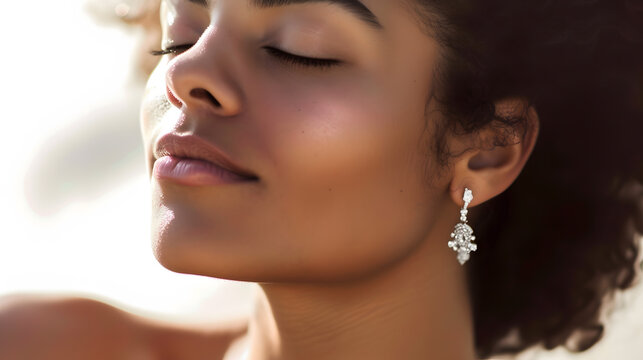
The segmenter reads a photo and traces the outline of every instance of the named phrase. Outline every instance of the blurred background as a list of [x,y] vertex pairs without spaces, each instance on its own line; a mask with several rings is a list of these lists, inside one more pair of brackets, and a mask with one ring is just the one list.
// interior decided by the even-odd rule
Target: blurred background
[[[64,294],[96,298],[143,315],[184,322],[209,322],[245,316],[250,310],[254,285],[170,272],[156,262],[149,243],[149,187],[138,121],[139,104],[146,78],[158,59],[146,54],[159,46],[157,0],[69,0],[63,1],[32,0],[12,2],[0,26],[4,36],[0,45],[4,50],[0,64],[2,115],[0,198],[0,296],[12,294]],[[643,289],[641,285],[632,290],[617,294],[613,307],[606,309],[606,333],[604,339],[589,351],[573,356],[562,349],[551,352],[530,351],[519,356],[518,360],[591,359],[643,360]]]
[[67,0],[63,1],[35,0],[12,2],[1,23],[3,54],[0,67],[2,115],[0,202],[0,296],[15,293],[61,293],[98,298],[137,312],[189,321],[201,321],[245,314],[250,308],[252,286],[203,277],[170,272],[156,262],[149,243],[149,187],[138,120],[139,104],[146,78],[158,59],[146,53],[160,45],[158,30],[158,13],[147,8],[158,6],[158,1]]

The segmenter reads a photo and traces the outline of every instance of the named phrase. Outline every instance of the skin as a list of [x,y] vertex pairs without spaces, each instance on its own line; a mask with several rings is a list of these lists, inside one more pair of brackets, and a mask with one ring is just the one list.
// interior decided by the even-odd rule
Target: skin
[[[503,192],[521,173],[539,134],[537,113],[520,98],[501,99],[495,105],[504,114],[527,112],[530,122],[525,138],[503,148],[472,147],[493,135],[491,128],[469,136],[449,136],[447,142],[455,156],[449,168],[439,168],[427,150],[439,113],[437,104],[428,100],[434,85],[431,81],[441,50],[437,42],[423,33],[402,1],[363,0],[385,28],[374,30],[338,6],[321,3],[259,9],[238,0],[218,0],[206,7],[182,0],[167,0],[161,7],[164,44],[193,44],[187,51],[164,56],[150,78],[141,111],[141,128],[147,154],[153,200],[152,243],[156,258],[164,267],[177,272],[259,283],[261,290],[249,328],[228,353],[226,359],[352,359],[360,358],[381,359],[474,359],[473,328],[464,268],[456,261],[456,253],[445,245],[458,218],[465,186],[474,191],[469,214],[475,217],[475,206]],[[184,186],[152,177],[154,143],[161,134],[171,131],[199,136],[219,146],[233,161],[259,175],[259,182],[199,187]],[[301,56],[338,59],[341,65],[326,69],[298,67],[283,63],[261,48],[269,45]]]
[[53,295],[13,294],[0,298],[0,358],[4,360],[46,359],[51,360],[79,360],[83,359],[108,360],[120,359],[143,360],[170,359],[221,359],[233,340],[246,332],[246,324],[238,322],[218,324],[214,327],[175,323],[144,317],[121,309],[116,305],[94,299]]

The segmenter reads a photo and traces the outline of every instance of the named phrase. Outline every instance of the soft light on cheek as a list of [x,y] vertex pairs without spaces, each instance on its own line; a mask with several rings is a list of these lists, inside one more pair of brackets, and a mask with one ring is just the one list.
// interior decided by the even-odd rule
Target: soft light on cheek
[[342,174],[364,171],[375,163],[379,162],[390,138],[388,129],[381,127],[381,116],[373,106],[355,106],[354,98],[348,97],[316,104],[308,112],[306,126],[306,136],[302,138],[302,148],[303,152],[312,151],[309,155],[314,156],[316,163],[316,168],[323,169],[325,173],[333,173],[337,171]]
[[144,96],[147,97],[151,93],[156,93],[160,91],[164,91],[165,85],[164,75],[167,65],[167,60],[163,56],[153,71],[150,75],[146,84],[145,92]]
[[330,101],[317,104],[312,111],[316,124],[315,134],[319,149],[323,149],[324,157],[330,167],[344,167],[335,169],[344,173],[356,173],[369,174],[375,178],[382,177],[381,171],[405,172],[406,159],[413,150],[417,135],[421,131],[420,123],[413,120],[413,113],[396,104],[404,103],[403,99],[391,101],[384,90],[380,93],[362,92],[358,85],[351,88],[345,88],[341,96],[333,96]]
[[142,118],[146,116],[153,119],[162,117],[171,107],[171,104],[168,100],[166,94],[165,77],[165,70],[167,66],[167,59],[162,59],[153,72],[148,80],[143,98],[141,109]]
[[[311,102],[306,114],[307,121],[306,126],[311,126],[316,139],[321,142],[334,145],[340,148],[345,147],[352,149],[360,148],[363,142],[367,140],[375,140],[382,141],[381,137],[386,135],[389,130],[382,127],[384,115],[387,111],[387,105],[367,92],[363,92],[358,82],[354,83],[345,82],[340,78],[336,83],[330,84],[325,88],[320,88],[313,98],[316,99]],[[384,126],[388,127],[391,123],[387,122]]]

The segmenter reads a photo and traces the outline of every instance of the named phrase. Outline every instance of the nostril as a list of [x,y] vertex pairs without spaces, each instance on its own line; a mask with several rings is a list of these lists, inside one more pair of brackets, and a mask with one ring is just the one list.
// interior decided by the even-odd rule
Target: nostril
[[202,88],[195,88],[197,89],[192,89],[190,92],[190,96],[194,98],[207,100],[217,107],[221,106],[220,102],[208,91]]

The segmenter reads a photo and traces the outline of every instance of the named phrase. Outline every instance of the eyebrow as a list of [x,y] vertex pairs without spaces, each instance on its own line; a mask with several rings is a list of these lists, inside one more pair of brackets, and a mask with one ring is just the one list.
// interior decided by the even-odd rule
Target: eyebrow
[[[378,30],[383,29],[383,26],[373,12],[366,7],[363,3],[358,0],[250,0],[252,5],[259,8],[267,8],[284,6],[296,4],[315,3],[328,3],[340,6],[354,15],[360,20],[364,22],[369,26]],[[203,6],[208,6],[208,0],[187,0],[190,2]]]

